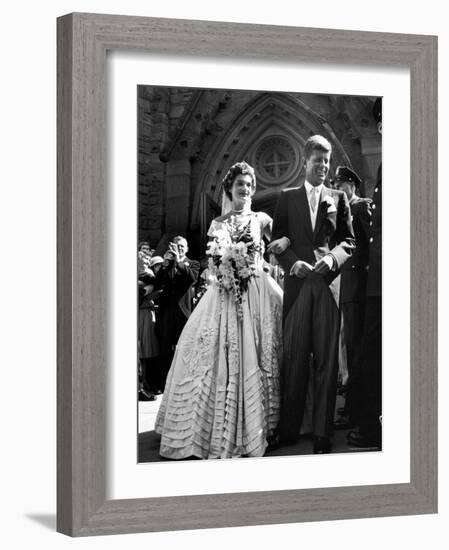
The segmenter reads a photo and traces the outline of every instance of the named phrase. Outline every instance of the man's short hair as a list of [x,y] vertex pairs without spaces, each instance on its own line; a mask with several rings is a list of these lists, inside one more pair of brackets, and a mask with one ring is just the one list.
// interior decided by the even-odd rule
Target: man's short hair
[[310,158],[314,150],[322,151],[327,153],[328,152],[332,154],[332,145],[327,139],[320,135],[314,135],[309,137],[306,142],[304,146],[304,159],[307,160]]
[[185,242],[186,246],[188,246],[188,244],[187,240],[184,236],[180,235],[178,235],[173,238],[173,243],[179,243],[181,241]]

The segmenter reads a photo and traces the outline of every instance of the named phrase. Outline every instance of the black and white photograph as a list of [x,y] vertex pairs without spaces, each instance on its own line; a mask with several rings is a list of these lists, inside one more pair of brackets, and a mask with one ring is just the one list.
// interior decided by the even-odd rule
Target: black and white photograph
[[318,6],[288,1],[224,2],[168,0],[164,2],[61,0],[54,2],[8,2],[3,13],[2,160],[2,258],[3,367],[2,538],[5,548],[116,550],[125,547],[194,550],[277,550],[283,547],[388,550],[396,539],[408,550],[443,547],[449,519],[448,440],[443,433],[449,415],[449,348],[443,343],[449,320],[448,257],[444,232],[449,186],[444,182],[449,81],[449,38],[440,3],[430,0],[418,10],[385,0],[366,6],[359,2],[322,0]]
[[137,230],[138,358],[136,373],[138,404],[138,462],[240,458],[382,451],[382,197],[382,97],[141,85],[137,87],[138,147],[138,226]]

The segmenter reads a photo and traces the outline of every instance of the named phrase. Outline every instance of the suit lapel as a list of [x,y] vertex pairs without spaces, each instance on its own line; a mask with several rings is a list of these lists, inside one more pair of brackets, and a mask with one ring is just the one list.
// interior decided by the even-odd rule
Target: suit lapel
[[310,211],[305,187],[304,185],[298,189],[297,200],[295,201],[299,217],[298,218],[298,229],[302,222],[303,228],[310,240],[312,240],[313,236],[312,229],[312,224],[310,216]]

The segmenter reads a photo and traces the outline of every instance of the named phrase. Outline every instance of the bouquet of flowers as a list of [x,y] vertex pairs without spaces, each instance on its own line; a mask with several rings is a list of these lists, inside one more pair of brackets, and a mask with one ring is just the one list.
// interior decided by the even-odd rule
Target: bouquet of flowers
[[237,304],[237,311],[240,318],[243,314],[242,302],[244,293],[248,287],[249,280],[256,275],[255,254],[261,251],[261,246],[255,243],[251,235],[249,223],[243,227],[237,223],[232,215],[226,222],[227,229],[216,228],[212,234],[212,239],[208,244],[206,253],[209,257],[209,266],[210,274],[215,276],[220,290],[233,293]]

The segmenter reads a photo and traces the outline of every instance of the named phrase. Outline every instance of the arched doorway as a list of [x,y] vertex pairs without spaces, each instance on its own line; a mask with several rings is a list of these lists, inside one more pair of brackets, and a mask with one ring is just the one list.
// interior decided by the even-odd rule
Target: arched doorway
[[293,93],[257,93],[251,100],[241,106],[239,113],[207,153],[195,178],[196,182],[192,204],[191,225],[201,227],[201,239],[204,243],[207,228],[212,218],[220,208],[222,192],[222,181],[228,169],[234,162],[245,160],[255,168],[257,179],[257,188],[253,203],[254,210],[262,210],[273,216],[279,190],[286,188],[302,185],[304,180],[303,167],[303,145],[310,135],[319,134],[324,135],[334,144],[333,165],[344,164],[351,165],[350,160],[331,128],[324,119]]

